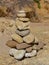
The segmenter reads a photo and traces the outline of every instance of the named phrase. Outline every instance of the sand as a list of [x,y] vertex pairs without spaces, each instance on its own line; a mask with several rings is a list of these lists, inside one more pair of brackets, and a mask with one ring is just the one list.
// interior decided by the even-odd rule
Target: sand
[[[8,28],[9,26],[8,26],[5,28],[6,29],[6,31],[4,30],[4,32],[2,32],[0,31],[0,65],[19,65],[20,64],[20,65],[49,65],[49,23],[32,23],[30,24],[31,27],[30,29],[31,29],[31,31],[34,35],[37,36],[38,39],[39,39],[39,41],[41,41],[44,42],[47,45],[41,50],[38,52],[38,55],[36,57],[32,57],[32,58],[27,58],[20,61],[14,59],[13,57],[9,56],[8,50],[9,51],[10,48],[6,46],[6,43],[9,39],[11,39],[11,36],[10,36],[12,33],[11,33],[13,30],[11,30],[11,28],[13,29],[15,29],[15,28],[11,27],[7,30],[6,28]],[[10,29],[11,31],[9,31]],[[15,33],[13,32],[13,33]],[[28,62],[28,61],[30,61]],[[6,21],[5,21],[6,22]],[[1,23],[1,22],[0,23]],[[1,27],[0,27],[1,28]],[[15,31],[15,30],[14,30]]]

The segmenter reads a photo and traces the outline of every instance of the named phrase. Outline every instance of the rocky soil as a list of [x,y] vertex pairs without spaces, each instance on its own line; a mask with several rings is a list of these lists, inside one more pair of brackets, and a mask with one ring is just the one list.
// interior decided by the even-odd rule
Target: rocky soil
[[[16,28],[15,28],[15,23],[14,23],[15,21],[7,18],[0,18],[0,65],[19,65],[20,64],[20,65],[49,65],[49,23],[32,23],[30,24],[31,27],[30,29],[31,29],[31,31],[34,35],[37,36],[38,39],[39,39],[39,41],[41,41],[41,42],[46,44],[44,48],[38,52],[37,56],[31,58],[26,58],[20,61],[16,60],[13,57],[9,56],[9,53],[8,52],[10,48],[8,46],[7,47],[5,43],[6,43],[6,41],[11,40],[11,34],[15,33],[15,30]],[[12,25],[11,23],[13,23]],[[9,22],[6,21],[9,21]],[[4,27],[6,27],[4,28]],[[28,62],[28,61],[30,61]],[[13,21],[13,22],[12,22]],[[10,22],[10,23],[9,23]]]
[[[0,17],[0,65],[19,65],[20,64],[20,65],[49,65],[49,0],[42,0],[40,2],[41,3],[41,9],[38,8],[36,3],[34,3],[34,8],[35,8],[35,15],[37,16],[34,18],[31,14],[33,13],[30,13],[30,15],[32,16],[31,19],[32,21],[30,25],[31,27],[30,29],[32,33],[38,38],[39,41],[41,41],[41,43],[45,43],[46,44],[43,49],[38,52],[37,56],[31,58],[25,58],[25,59],[23,59],[23,60],[19,61],[15,59],[9,55],[9,49],[10,49],[10,47],[6,46],[6,43],[8,40],[11,40],[11,35],[14,33],[15,33],[16,30],[16,27],[15,27],[15,20],[12,19],[10,17],[13,17],[14,16],[14,19],[16,17],[15,13],[14,13],[15,11],[13,11],[13,8],[12,8],[14,4],[13,4],[13,0],[11,0],[12,2],[10,2],[10,0],[7,0],[8,2],[10,2],[9,8],[7,4],[5,5],[6,2],[4,3],[4,5],[3,5],[3,2],[2,2],[2,5],[0,4],[0,11],[1,13],[0,16],[2,16],[3,15],[3,17]],[[5,6],[7,5],[7,6],[9,10],[8,10],[8,13],[6,12],[7,11],[7,8]],[[37,22],[38,21],[39,23],[32,23],[32,22]],[[5,1],[5,0],[2,0],[2,1]],[[12,7],[11,4],[13,4]],[[4,6],[4,7],[1,7],[1,6]],[[13,7],[16,8],[16,7]],[[15,9],[15,10],[17,10]],[[9,3],[8,3],[9,4]],[[11,8],[11,9],[10,8]],[[11,11],[12,11],[12,12]],[[4,17],[5,16],[5,17]],[[42,23],[41,23],[42,22]]]

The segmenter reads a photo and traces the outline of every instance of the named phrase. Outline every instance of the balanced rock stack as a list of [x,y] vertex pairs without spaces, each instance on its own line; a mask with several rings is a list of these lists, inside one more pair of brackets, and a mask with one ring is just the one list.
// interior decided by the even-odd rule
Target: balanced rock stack
[[25,57],[32,57],[37,55],[37,50],[41,50],[39,49],[43,48],[44,44],[43,43],[39,43],[37,38],[32,34],[30,30],[30,26],[28,25],[30,25],[30,21],[29,18],[26,18],[26,14],[25,11],[18,11],[17,15],[16,24],[15,23],[16,27],[16,31],[14,35],[13,33],[12,36],[11,34],[12,40],[7,41],[6,45],[12,48],[9,50],[9,54],[12,56],[14,56],[14,58],[19,60]]

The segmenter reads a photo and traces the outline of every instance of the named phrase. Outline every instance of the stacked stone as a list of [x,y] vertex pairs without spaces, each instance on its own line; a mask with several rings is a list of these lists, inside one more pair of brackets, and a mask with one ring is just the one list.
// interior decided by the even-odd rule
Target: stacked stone
[[12,40],[9,40],[6,44],[10,47],[11,47],[10,51],[9,52],[10,55],[15,56],[13,57],[19,60],[25,57],[32,57],[37,55],[37,50],[39,50],[44,47],[42,46],[45,44],[38,43],[38,39],[32,34],[30,30],[30,25],[29,27],[30,23],[30,22],[29,18],[26,18],[26,14],[25,11],[20,11],[17,13],[16,26],[16,30],[15,34],[12,34],[11,38],[12,36]]

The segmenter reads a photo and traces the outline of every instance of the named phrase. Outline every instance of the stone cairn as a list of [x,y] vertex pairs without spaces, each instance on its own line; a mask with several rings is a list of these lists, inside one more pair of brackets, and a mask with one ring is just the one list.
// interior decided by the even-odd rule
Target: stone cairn
[[43,43],[39,43],[37,38],[32,34],[30,30],[30,26],[28,25],[30,25],[30,21],[29,18],[26,18],[26,12],[24,11],[18,11],[17,13],[17,17],[15,25],[16,25],[16,30],[15,34],[13,34],[11,35],[12,39],[12,40],[7,41],[6,45],[12,48],[9,50],[9,54],[15,58],[15,59],[20,60],[24,58],[24,57],[28,58],[26,57],[32,57],[37,55],[37,51],[43,48],[44,44]]

